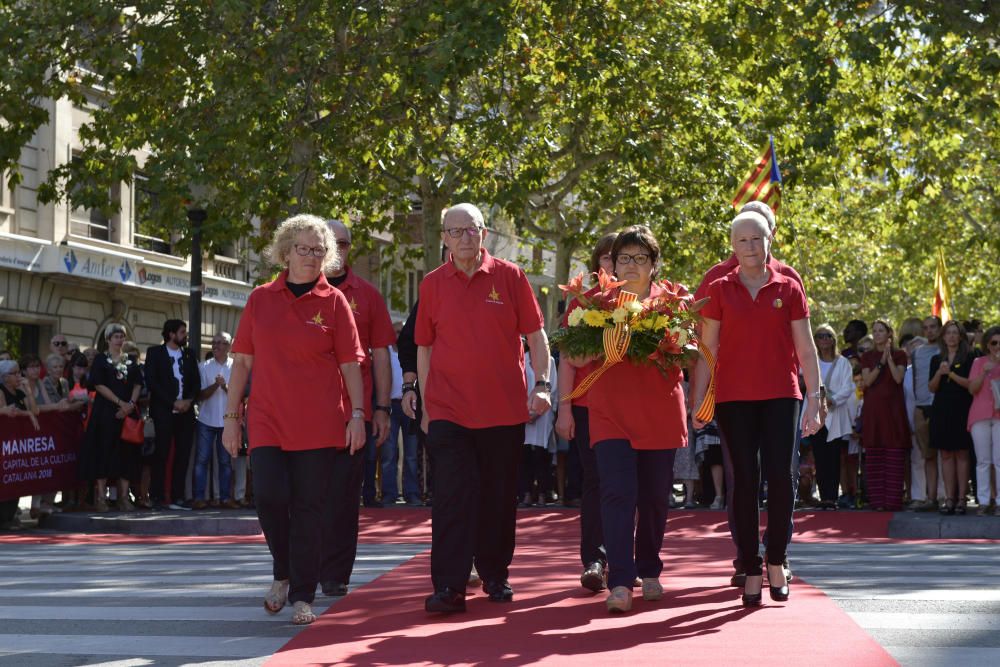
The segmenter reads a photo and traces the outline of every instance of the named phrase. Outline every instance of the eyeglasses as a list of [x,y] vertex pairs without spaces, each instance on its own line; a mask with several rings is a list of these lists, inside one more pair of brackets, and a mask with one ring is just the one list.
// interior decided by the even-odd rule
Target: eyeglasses
[[64,347],[68,346],[68,342],[66,341],[54,341],[52,344],[56,346]]
[[343,248],[346,247],[350,247],[352,243],[348,240],[336,240],[335,244],[339,247]]
[[230,345],[230,343],[226,341],[222,340],[218,340],[220,341],[213,341],[212,344],[213,348],[215,346]]
[[990,347],[995,347],[1000,346],[1000,340],[996,339],[992,340],[988,343],[989,348]]
[[325,258],[327,251],[326,247],[320,246],[311,247],[309,246],[296,244],[294,247],[296,253],[300,256],[307,256],[311,254],[313,257],[320,258]]
[[460,238],[464,233],[471,237],[477,237],[481,234],[483,227],[477,225],[475,226],[465,227],[445,228],[443,231],[453,238]]
[[638,266],[644,266],[650,259],[650,254],[641,253],[633,255],[623,254],[618,254],[615,258],[615,263],[626,265],[633,262]]

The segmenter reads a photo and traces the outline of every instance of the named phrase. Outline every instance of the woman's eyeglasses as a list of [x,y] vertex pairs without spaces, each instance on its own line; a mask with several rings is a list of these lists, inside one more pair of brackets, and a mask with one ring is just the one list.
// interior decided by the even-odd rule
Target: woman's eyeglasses
[[294,247],[296,253],[300,256],[307,256],[311,254],[313,257],[320,258],[325,258],[327,251],[326,247],[320,246],[313,247],[295,244]]
[[991,340],[988,344],[989,347],[996,347],[1000,346],[1000,339],[993,339],[995,340]]
[[616,264],[626,265],[630,263],[634,263],[638,266],[642,266],[648,263],[651,255],[642,253],[633,255],[620,253],[615,258]]

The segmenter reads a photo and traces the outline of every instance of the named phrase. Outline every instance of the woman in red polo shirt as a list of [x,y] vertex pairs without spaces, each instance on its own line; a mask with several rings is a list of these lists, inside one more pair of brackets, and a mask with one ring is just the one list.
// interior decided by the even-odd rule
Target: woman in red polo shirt
[[307,624],[316,619],[311,608],[320,574],[321,526],[329,494],[346,490],[351,456],[365,444],[364,412],[359,408],[346,416],[342,386],[346,387],[352,405],[363,405],[363,387],[360,365],[363,355],[350,307],[342,293],[328,284],[324,275],[337,269],[340,262],[332,232],[320,217],[299,214],[283,222],[277,229],[266,256],[286,267],[277,279],[254,289],[244,309],[232,350],[234,354],[222,442],[231,455],[236,456],[240,441],[239,406],[251,369],[255,375],[246,416],[257,513],[273,559],[274,582],[263,603],[267,612],[275,615],[287,602],[293,603],[292,623]]
[[[791,463],[796,436],[801,398],[797,380],[799,359],[810,399],[801,425],[804,437],[819,431],[820,380],[817,352],[812,337],[806,296],[800,283],[767,267],[771,236],[766,219],[756,212],[742,212],[732,220],[731,241],[738,266],[710,284],[708,290],[709,302],[701,311],[704,317],[701,344],[709,349],[717,360],[715,414],[733,465],[733,512],[743,571],[747,575],[742,599],[744,606],[757,606],[761,603],[762,570],[759,552],[759,514],[757,500],[761,464],[766,468],[768,483],[767,567],[771,599],[784,602],[789,595],[784,569],[787,532],[793,506]],[[709,365],[698,364],[692,391],[692,406],[700,405],[708,387]],[[701,428],[704,424],[695,418],[694,428]]]
[[[666,376],[657,368],[625,361],[612,366],[587,393],[590,438],[598,464],[604,544],[607,555],[609,595],[606,600],[607,610],[612,613],[629,611],[632,604],[632,584],[637,576],[642,579],[642,595],[645,600],[659,600],[664,592],[659,578],[663,565],[660,557],[672,485],[675,449],[687,446],[687,429],[680,368],[675,368]],[[626,283],[620,288],[637,294],[640,300],[660,295],[672,286],[652,282],[658,268],[659,247],[649,228],[634,225],[622,231],[612,245],[611,253],[618,278]],[[570,363],[580,368],[592,359],[571,359]]]

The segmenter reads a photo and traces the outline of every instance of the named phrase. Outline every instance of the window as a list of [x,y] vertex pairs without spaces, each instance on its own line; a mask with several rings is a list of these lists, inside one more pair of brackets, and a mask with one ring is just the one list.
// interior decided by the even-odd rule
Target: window
[[131,190],[132,196],[133,246],[144,249],[165,254],[171,254],[171,244],[157,234],[152,221],[152,214],[158,204],[158,195],[150,189],[147,177],[140,173],[135,173]]
[[[89,208],[85,206],[74,206],[70,213],[70,236],[89,238],[105,241],[112,241],[111,234],[112,230],[110,218],[101,210],[97,208]],[[74,184],[69,197],[71,204],[78,198],[83,189],[79,184]],[[74,163],[81,161],[79,156],[73,155],[71,159]],[[113,191],[108,191],[108,201],[112,201],[114,197]]]

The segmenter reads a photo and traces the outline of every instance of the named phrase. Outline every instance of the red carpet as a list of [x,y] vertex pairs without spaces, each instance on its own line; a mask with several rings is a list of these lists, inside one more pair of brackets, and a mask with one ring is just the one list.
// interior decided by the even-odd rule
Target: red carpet
[[[423,597],[430,592],[429,554],[425,553],[344,598],[268,661],[266,665],[409,665],[642,664],[727,665],[731,664],[894,665],[892,658],[828,598],[802,581],[795,582],[790,603],[771,603],[765,595],[765,606],[750,612],[740,607],[738,590],[726,586],[732,554],[723,512],[676,513],[671,519],[664,549],[664,599],[655,603],[637,599],[630,614],[612,617],[604,611],[603,594],[591,595],[578,586],[577,523],[576,512],[526,512],[519,515],[518,546],[511,577],[516,599],[509,605],[490,603],[480,591],[468,599],[468,613],[450,617],[431,616],[422,611]],[[816,518],[802,514],[803,540],[884,538],[887,519],[861,519],[859,514],[820,513]],[[366,514],[362,541],[429,541],[429,516],[414,512],[386,510]]]

